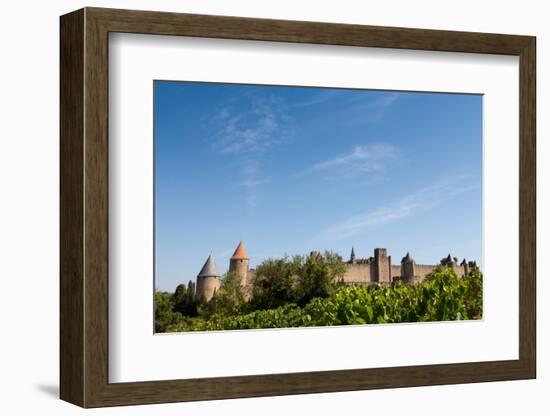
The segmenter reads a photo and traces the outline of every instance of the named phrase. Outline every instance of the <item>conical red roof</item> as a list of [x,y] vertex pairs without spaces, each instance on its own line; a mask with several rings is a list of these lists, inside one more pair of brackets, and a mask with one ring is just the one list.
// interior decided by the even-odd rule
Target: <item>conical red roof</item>
[[248,260],[249,258],[245,248],[242,242],[242,240],[237,247],[232,257],[230,258],[233,260]]

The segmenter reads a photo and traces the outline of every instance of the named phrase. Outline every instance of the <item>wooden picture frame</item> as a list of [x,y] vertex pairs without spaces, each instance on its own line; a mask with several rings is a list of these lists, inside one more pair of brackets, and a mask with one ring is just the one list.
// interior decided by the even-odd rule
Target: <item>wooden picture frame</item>
[[[536,378],[536,248],[535,49],[535,37],[524,36],[277,20],[91,8],[86,8],[62,16],[60,20],[61,112],[60,195],[60,398],[83,407],[93,407],[344,391],[370,389],[527,379]],[[122,383],[109,383],[108,370],[108,117],[108,34],[114,32],[268,41],[510,55],[518,56],[520,69],[520,96],[519,266],[519,360],[514,360],[297,373]]]

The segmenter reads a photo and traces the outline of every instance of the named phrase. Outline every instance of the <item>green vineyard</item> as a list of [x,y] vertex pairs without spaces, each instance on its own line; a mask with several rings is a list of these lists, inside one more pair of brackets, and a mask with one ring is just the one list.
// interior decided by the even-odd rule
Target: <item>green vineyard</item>
[[[314,297],[304,304],[289,302],[275,308],[265,309],[255,309],[254,303],[232,297],[229,282],[224,292],[206,308],[198,307],[196,316],[185,315],[170,308],[170,304],[175,305],[173,297],[158,298],[156,305],[157,332],[200,331],[326,326],[462,320],[482,319],[483,299],[482,273],[474,270],[462,278],[458,278],[452,269],[440,265],[425,281],[414,284],[405,284],[398,281],[388,285],[350,286],[332,283],[325,297]],[[159,314],[159,299],[163,302],[163,312]]]

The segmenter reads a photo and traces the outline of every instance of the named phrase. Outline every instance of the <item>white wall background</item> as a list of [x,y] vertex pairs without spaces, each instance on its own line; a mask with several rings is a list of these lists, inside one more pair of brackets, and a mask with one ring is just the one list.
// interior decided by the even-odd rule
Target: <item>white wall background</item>
[[547,59],[550,54],[550,27],[544,1],[532,1],[409,1],[361,2],[357,1],[235,0],[223,2],[212,0],[160,0],[82,1],[54,0],[47,2],[20,1],[3,3],[0,19],[2,59],[0,67],[0,196],[0,273],[2,284],[0,291],[1,342],[0,347],[0,409],[3,414],[27,414],[33,412],[60,415],[79,414],[82,410],[57,399],[58,387],[58,123],[59,52],[58,16],[83,6],[96,6],[303,20],[537,35],[538,39],[538,196],[538,333],[539,359],[537,380],[358,392],[219,401],[91,410],[87,414],[120,415],[194,415],[223,414],[256,415],[303,414],[332,415],[344,412],[351,414],[368,412],[373,414],[442,415],[520,414],[547,415],[550,409],[550,361],[546,360],[544,348],[550,332],[542,330],[549,313],[542,302],[550,297],[550,286],[544,283],[544,273],[548,266],[544,254],[544,242],[550,238],[550,228],[541,215],[550,202],[543,188],[550,171],[542,166],[550,162],[550,145],[545,143],[544,128],[545,103],[550,99]]

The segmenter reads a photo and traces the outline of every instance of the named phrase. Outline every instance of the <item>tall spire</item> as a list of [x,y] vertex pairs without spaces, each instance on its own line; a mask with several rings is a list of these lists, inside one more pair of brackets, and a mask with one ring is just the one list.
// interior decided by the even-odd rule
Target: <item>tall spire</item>
[[350,256],[350,260],[353,261],[356,259],[355,250],[354,252],[354,247],[352,246],[351,254]]
[[249,258],[245,248],[242,242],[243,241],[240,241],[232,257],[231,256],[231,260],[248,260]]
[[212,256],[210,254],[198,275],[198,277],[219,277],[221,276],[219,272],[215,262]]

